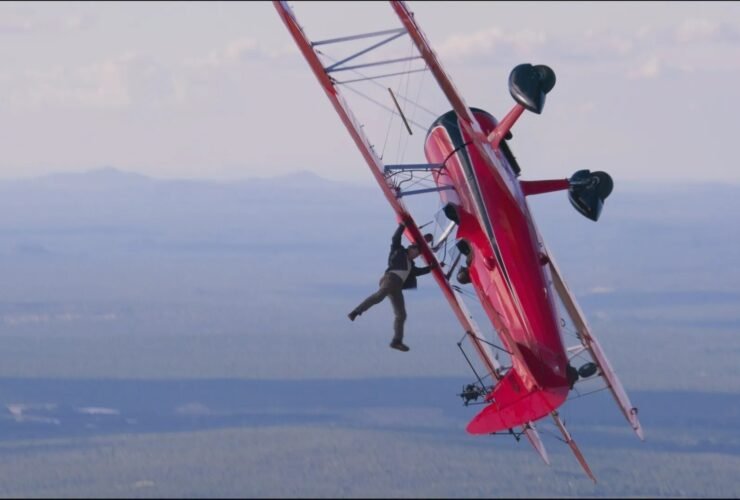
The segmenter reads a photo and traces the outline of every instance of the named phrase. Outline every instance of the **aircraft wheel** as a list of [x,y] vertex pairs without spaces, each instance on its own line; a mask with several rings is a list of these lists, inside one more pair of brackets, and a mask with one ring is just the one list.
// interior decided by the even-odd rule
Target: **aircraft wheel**
[[466,267],[461,267],[457,274],[457,279],[459,283],[464,284],[469,284],[471,281],[469,273],[469,269]]

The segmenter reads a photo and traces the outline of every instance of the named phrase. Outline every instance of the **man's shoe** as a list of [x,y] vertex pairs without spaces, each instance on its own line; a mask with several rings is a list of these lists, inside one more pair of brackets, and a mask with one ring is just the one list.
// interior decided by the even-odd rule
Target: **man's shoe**
[[348,314],[348,318],[352,321],[354,321],[357,316],[359,316],[360,313],[356,312],[357,311],[353,311]]
[[390,345],[391,348],[396,349],[403,352],[406,352],[410,350],[408,346],[407,346],[401,342],[399,342],[393,341]]

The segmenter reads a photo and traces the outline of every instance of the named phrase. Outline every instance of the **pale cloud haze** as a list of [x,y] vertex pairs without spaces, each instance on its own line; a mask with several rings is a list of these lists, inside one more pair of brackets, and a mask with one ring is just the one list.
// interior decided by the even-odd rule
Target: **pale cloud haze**
[[[361,158],[270,3],[210,3],[188,2],[138,3],[10,3],[0,3],[0,178],[11,178],[111,166],[157,177],[239,178],[308,170],[329,178],[365,183],[373,182]],[[493,3],[409,3],[467,102],[501,116],[513,104],[505,86],[510,69],[523,61],[553,66],[559,79],[542,116],[527,115],[516,127],[513,146],[528,178],[567,175],[577,168],[603,168],[619,179],[709,180],[739,182],[734,147],[740,107],[737,88],[740,81],[740,4],[730,2],[628,3],[611,2]],[[384,3],[298,3],[293,6],[309,37],[318,39],[387,28],[398,24],[391,9]]]

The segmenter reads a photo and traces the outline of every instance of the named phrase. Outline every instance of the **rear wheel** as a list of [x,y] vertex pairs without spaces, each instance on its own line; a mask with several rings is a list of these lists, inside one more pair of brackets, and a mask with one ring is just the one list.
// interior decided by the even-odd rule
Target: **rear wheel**
[[468,267],[461,267],[457,274],[457,279],[459,283],[464,284],[468,284],[471,282]]

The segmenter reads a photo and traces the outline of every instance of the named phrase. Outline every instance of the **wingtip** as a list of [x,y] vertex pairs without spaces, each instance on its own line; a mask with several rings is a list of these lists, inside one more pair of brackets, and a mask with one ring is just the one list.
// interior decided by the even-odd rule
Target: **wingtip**
[[583,470],[592,481],[597,485],[597,479],[595,475],[588,464],[583,456],[579,451],[576,455],[579,462]]
[[525,425],[524,432],[530,443],[537,452],[540,457],[546,465],[550,466],[551,465],[548,453],[535,427],[533,422],[529,422],[529,423]]
[[644,434],[642,428],[639,427],[635,429],[635,431],[639,439],[644,442],[645,440]]

